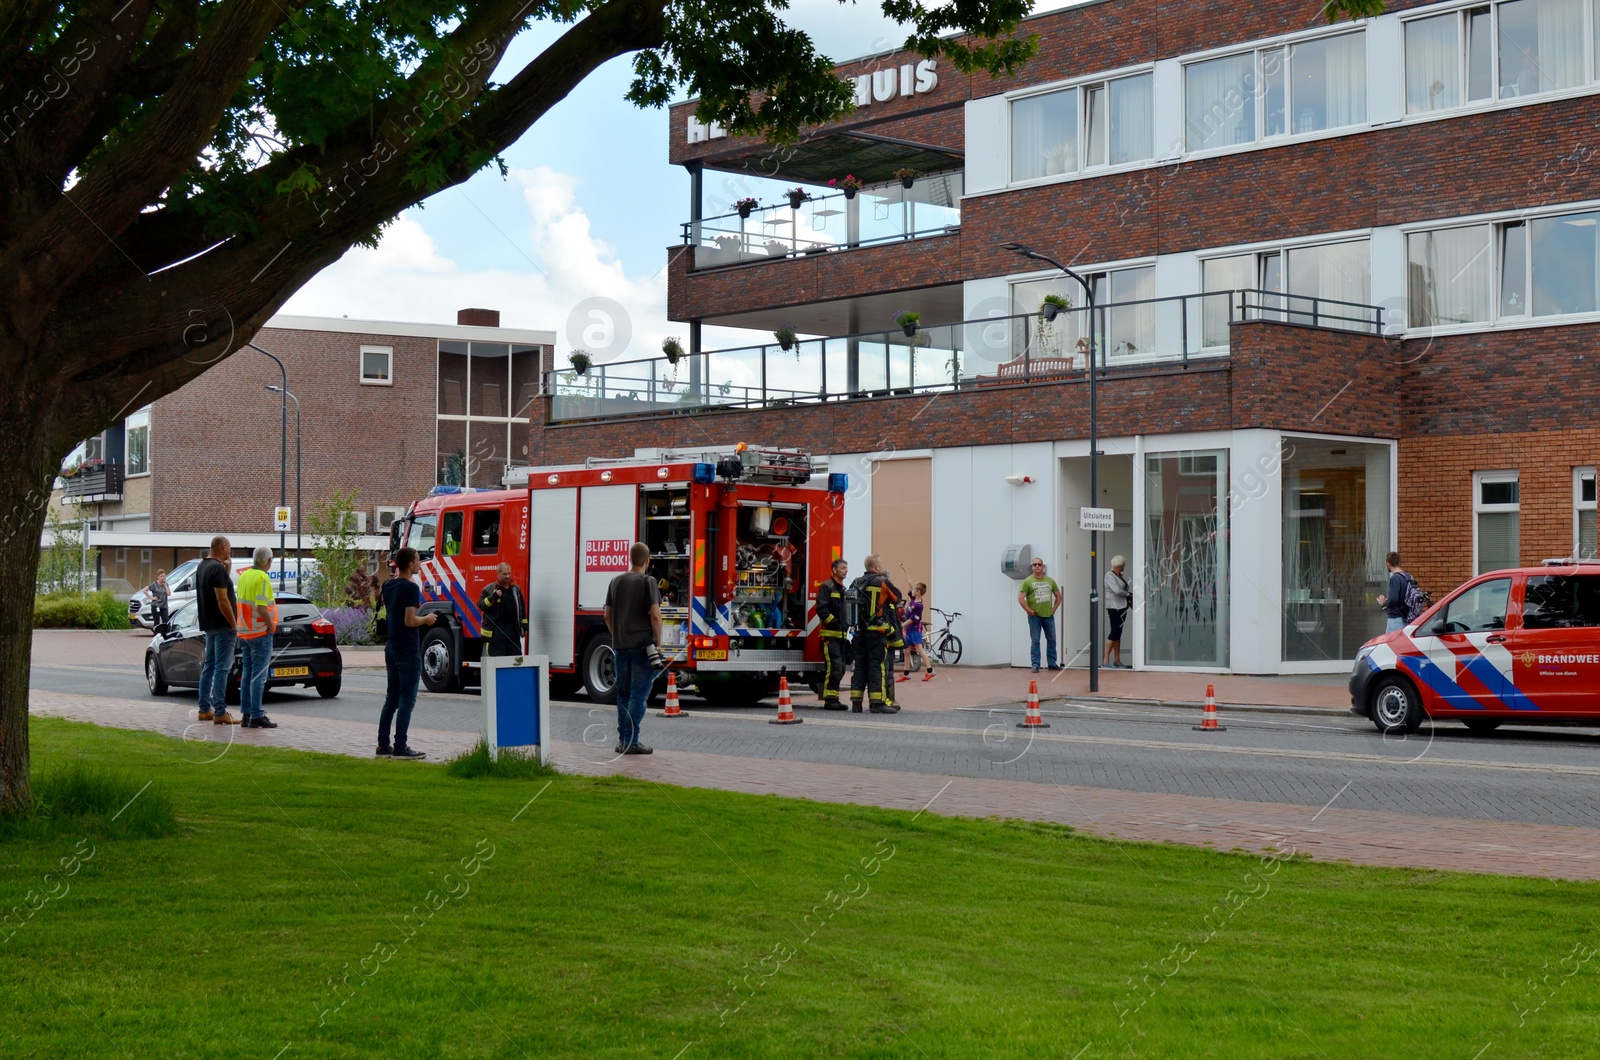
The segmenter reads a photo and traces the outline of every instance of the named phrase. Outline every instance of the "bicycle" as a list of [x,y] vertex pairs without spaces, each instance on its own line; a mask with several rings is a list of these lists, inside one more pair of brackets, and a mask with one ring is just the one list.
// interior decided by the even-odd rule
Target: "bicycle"
[[926,634],[925,645],[939,661],[943,665],[953,666],[959,663],[962,653],[962,641],[951,630],[952,622],[961,616],[961,612],[947,612],[935,607],[930,607],[931,611],[938,615],[944,622],[944,626],[937,631],[931,630]]

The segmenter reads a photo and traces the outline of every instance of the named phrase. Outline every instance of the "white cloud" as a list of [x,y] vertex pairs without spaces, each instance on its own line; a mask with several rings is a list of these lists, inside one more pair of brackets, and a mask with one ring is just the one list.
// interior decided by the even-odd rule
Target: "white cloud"
[[[385,320],[453,323],[460,307],[498,308],[504,326],[556,330],[558,350],[564,353],[574,345],[585,346],[599,362],[655,355],[670,328],[665,318],[666,276],[664,267],[648,276],[629,276],[613,247],[593,235],[588,217],[578,199],[579,179],[544,167],[512,170],[510,179],[520,187],[526,218],[496,218],[494,224],[509,234],[525,223],[530,261],[526,270],[475,268],[473,262],[445,257],[415,211],[408,211],[386,230],[377,249],[354,248],[295,294],[283,308],[283,313]],[[502,238],[491,230],[485,238]]]

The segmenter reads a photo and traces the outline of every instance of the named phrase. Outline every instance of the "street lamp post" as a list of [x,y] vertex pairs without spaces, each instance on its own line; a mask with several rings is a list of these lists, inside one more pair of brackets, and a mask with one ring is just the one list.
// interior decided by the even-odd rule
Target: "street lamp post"
[[[279,507],[286,505],[286,443],[287,379],[285,367],[281,359],[251,342],[245,344],[273,360],[280,367],[282,393],[280,397],[280,492]],[[285,552],[286,531],[280,531],[280,539],[279,556]]]
[[[1091,507],[1099,507],[1096,370],[1095,365],[1097,353],[1096,305],[1092,285],[1080,274],[1053,258],[1018,243],[1003,243],[1000,247],[1023,257],[1048,263],[1078,283],[1085,292],[1089,317],[1089,346],[1087,364],[1089,391],[1089,434]],[[1099,608],[1098,531],[1090,529],[1089,578],[1089,692],[1099,692]]]
[[301,459],[301,413],[297,396],[283,388],[269,385],[265,388],[270,391],[281,391],[296,404],[296,494],[295,517],[297,551],[296,562],[297,591],[304,594],[303,573],[302,528],[303,510],[301,500],[302,466]]

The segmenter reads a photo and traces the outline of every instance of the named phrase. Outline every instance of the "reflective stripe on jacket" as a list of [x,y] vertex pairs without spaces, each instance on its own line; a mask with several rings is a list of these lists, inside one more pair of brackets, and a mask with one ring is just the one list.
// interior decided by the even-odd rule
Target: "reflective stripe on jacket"
[[239,609],[239,622],[237,634],[240,639],[251,640],[270,635],[277,625],[277,612],[274,594],[270,578],[266,572],[253,566],[241,574],[236,592]]
[[830,577],[818,586],[816,597],[816,611],[819,621],[820,634],[824,638],[843,638],[845,634],[843,615],[843,608],[846,589],[842,584]]

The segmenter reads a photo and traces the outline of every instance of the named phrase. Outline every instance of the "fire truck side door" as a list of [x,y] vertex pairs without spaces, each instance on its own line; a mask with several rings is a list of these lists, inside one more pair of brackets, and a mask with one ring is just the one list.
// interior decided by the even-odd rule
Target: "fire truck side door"
[[528,587],[529,623],[528,650],[530,654],[547,656],[552,667],[569,667],[575,664],[575,643],[578,553],[576,549],[578,500],[576,488],[534,489],[529,494]]

